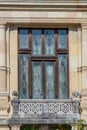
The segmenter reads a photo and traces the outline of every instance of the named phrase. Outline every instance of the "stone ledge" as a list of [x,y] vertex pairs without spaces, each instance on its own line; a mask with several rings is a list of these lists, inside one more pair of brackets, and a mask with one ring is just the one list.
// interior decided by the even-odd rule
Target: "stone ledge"
[[18,125],[23,124],[56,124],[60,123],[69,124],[73,124],[77,123],[77,120],[75,119],[67,119],[69,120],[65,119],[12,119],[8,121],[10,122],[9,123],[13,125],[14,124]]

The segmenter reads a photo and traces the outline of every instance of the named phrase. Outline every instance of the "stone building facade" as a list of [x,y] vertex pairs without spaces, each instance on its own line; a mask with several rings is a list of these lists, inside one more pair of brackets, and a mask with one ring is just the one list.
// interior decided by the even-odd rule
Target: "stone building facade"
[[[33,125],[38,124],[42,125],[41,129],[48,129],[48,126],[62,123],[63,124],[69,124],[72,130],[76,130],[77,129],[76,125],[78,120],[82,119],[83,129],[85,130],[85,126],[87,125],[87,57],[87,1],[85,0],[25,0],[0,0],[0,130],[22,130],[22,126],[27,125]],[[68,73],[67,80],[67,84],[68,88],[64,90],[68,98],[61,98],[63,96],[61,86],[58,88],[55,87],[55,93],[53,97],[53,88],[50,89],[50,87],[53,83],[57,86],[57,76],[59,77],[59,73],[61,69],[59,68],[58,73],[53,75],[53,71],[48,73],[48,67],[46,70],[44,69],[42,76],[50,73],[52,77],[48,85],[48,76],[47,81],[43,80],[43,92],[45,96],[37,98],[37,96],[43,96],[38,94],[41,92],[39,92],[36,97],[36,89],[30,90],[36,83],[37,87],[34,87],[39,89],[39,80],[38,78],[38,86],[36,82],[34,83],[33,76],[27,79],[32,83],[28,83],[31,87],[28,94],[33,95],[28,98],[21,98],[26,90],[26,84],[23,92],[21,91],[21,86],[24,87],[21,83],[21,78],[22,72],[20,69],[21,60],[20,60],[19,56],[25,54],[29,55],[30,61],[32,62],[32,67],[36,60],[39,63],[35,65],[39,67],[39,78],[41,78],[40,67],[40,62],[42,65],[42,61],[47,63],[50,62],[51,66],[50,70],[53,70],[53,60],[56,64],[57,59],[56,55],[52,55],[53,50],[51,50],[53,46],[50,47],[49,52],[45,50],[42,52],[48,54],[47,57],[42,55],[38,56],[32,54],[36,51],[35,45],[31,47],[31,40],[34,35],[39,35],[39,31],[33,31],[38,30],[42,31],[41,36],[37,37],[40,42],[42,36],[42,39],[46,39],[45,32],[48,31],[48,35],[52,35],[48,30],[54,32],[52,37],[50,37],[48,41],[50,40],[56,44],[57,44],[59,38],[61,38],[59,42],[63,44],[64,39],[67,37],[67,41],[64,45],[68,47],[62,48],[61,47],[56,50],[57,45],[55,48],[56,52],[55,53],[59,55],[67,55],[68,59],[66,64],[67,64],[67,72],[63,72],[62,74]],[[27,37],[21,38],[24,34],[23,29],[33,32],[27,32]],[[67,36],[63,37],[62,36],[61,30],[69,30],[64,33]],[[29,36],[29,48],[25,48],[27,45],[26,40]],[[46,93],[47,90],[44,90],[44,85],[49,86],[49,91]],[[33,71],[33,75],[37,77],[38,74]],[[63,82],[63,79],[59,78],[58,82]],[[57,90],[59,90],[60,99],[57,94]],[[52,89],[51,93],[48,97],[48,93]],[[60,62],[63,64],[60,59],[57,64]],[[26,71],[26,75],[30,76],[30,72],[28,75]],[[30,49],[34,48],[34,52]],[[30,94],[34,91],[34,95]],[[60,33],[56,32],[58,29]],[[43,69],[45,64],[43,63]],[[55,76],[56,80],[53,80]],[[33,45],[35,42],[32,42]],[[28,70],[31,72],[31,69]],[[24,49],[23,46],[24,43]]]

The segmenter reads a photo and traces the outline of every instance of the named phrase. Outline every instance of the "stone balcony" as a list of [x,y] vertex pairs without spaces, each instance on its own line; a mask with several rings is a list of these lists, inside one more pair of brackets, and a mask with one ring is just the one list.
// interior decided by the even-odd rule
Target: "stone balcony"
[[42,124],[50,124],[67,123],[72,123],[70,124],[76,123],[79,118],[80,118],[79,109],[79,99],[74,93],[74,96],[70,99],[19,99],[16,97],[14,97],[12,101],[13,113],[11,119],[11,123],[13,124],[17,123],[15,124],[39,124],[37,123]]

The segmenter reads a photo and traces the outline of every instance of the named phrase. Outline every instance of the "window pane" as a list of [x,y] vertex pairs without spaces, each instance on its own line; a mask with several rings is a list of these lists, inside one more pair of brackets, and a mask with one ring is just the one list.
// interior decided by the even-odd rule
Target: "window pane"
[[44,43],[44,48],[45,50],[44,49],[45,53],[44,51],[45,55],[54,55],[54,30],[45,30],[44,32],[45,36]]
[[24,49],[29,48],[28,43],[29,42],[28,39],[28,29],[20,29],[19,31],[20,35],[19,44],[19,48],[23,49],[24,47]]
[[54,66],[54,62],[46,62],[45,65],[45,83],[46,91],[45,89],[46,95],[46,99],[54,99],[55,98],[55,94],[54,81],[55,74],[54,73],[54,69],[55,71]]
[[28,54],[20,54],[20,61],[19,68],[20,66],[19,71],[20,69],[19,74],[20,74],[19,77],[20,83],[19,81],[20,87],[19,85],[20,98],[24,98],[22,99],[30,97],[28,95],[28,83],[29,85],[28,76]]
[[66,36],[67,34],[67,30],[59,29],[58,32],[58,48],[62,49],[67,48],[67,40]]
[[32,62],[32,98],[35,99],[39,99],[43,98],[42,89],[42,63],[40,62]]
[[67,55],[58,55],[59,63],[59,98],[63,99],[66,98],[67,98]]
[[40,30],[32,30],[32,54],[35,55],[41,55],[42,53],[42,37],[41,39],[42,31]]

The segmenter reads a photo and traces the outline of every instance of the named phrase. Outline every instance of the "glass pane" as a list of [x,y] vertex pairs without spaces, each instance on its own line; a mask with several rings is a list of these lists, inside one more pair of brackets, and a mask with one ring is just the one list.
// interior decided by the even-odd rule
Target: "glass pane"
[[40,62],[32,62],[32,98],[35,99],[39,99],[43,98],[42,89],[42,63]]
[[67,40],[66,36],[67,34],[67,30],[66,30],[60,29],[62,30],[58,30],[58,48],[62,49],[67,48]]
[[54,73],[54,62],[46,62],[45,65],[45,83],[46,91],[45,89],[46,93],[46,99],[54,99],[55,98],[55,94],[54,81],[55,74]]
[[29,42],[28,39],[28,29],[20,29],[19,31],[20,35],[19,44],[19,48],[22,48],[20,49],[25,48],[23,49],[29,48],[28,43]]
[[55,53],[54,48],[54,30],[45,30],[44,32],[45,36],[44,43],[44,47],[45,51],[44,49],[45,53],[44,51],[45,55],[54,55],[54,51]]
[[42,31],[40,30],[32,30],[32,54],[35,55],[41,55],[42,53],[42,37],[41,39]]
[[67,55],[58,55],[59,63],[59,98],[63,99],[67,98]]
[[20,69],[19,74],[19,78],[20,82],[19,85],[20,83],[19,90],[20,94],[20,98],[25,99],[23,98],[28,98],[29,97],[28,92],[28,83],[29,85],[28,76],[28,54],[20,54],[20,66],[18,67],[20,67],[19,71]]

